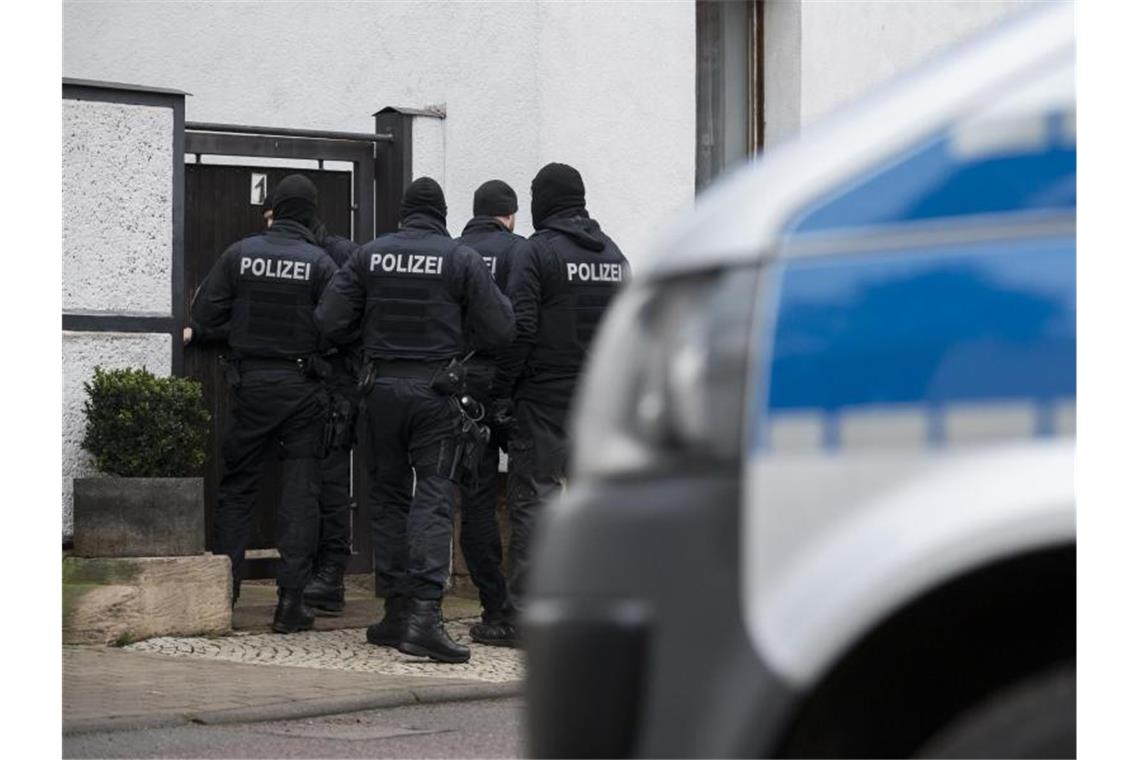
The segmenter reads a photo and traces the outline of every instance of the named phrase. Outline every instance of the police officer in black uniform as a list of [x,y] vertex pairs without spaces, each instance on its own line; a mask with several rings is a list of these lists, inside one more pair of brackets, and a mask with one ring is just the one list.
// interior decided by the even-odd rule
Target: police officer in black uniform
[[[472,579],[479,592],[482,608],[482,620],[471,627],[470,634],[474,641],[488,645],[511,646],[515,644],[514,628],[506,621],[507,601],[506,582],[501,570],[502,548],[496,515],[499,450],[507,448],[507,428],[491,419],[491,445],[486,446],[474,485],[462,490],[460,545]],[[459,242],[472,248],[481,255],[500,290],[505,291],[512,250],[526,239],[513,233],[518,206],[516,192],[502,180],[491,180],[482,184],[473,195],[473,216],[464,229]],[[467,364],[468,391],[487,409],[491,409],[496,355],[490,352],[477,352]]]
[[278,514],[278,601],[272,630],[287,633],[312,628],[313,616],[303,602],[303,589],[309,578],[318,522],[317,471],[327,399],[321,380],[320,337],[312,312],[337,267],[317,244],[310,229],[316,212],[316,186],[299,174],[283,178],[275,190],[274,224],[262,234],[247,237],[230,246],[217,261],[196,294],[191,307],[192,321],[210,330],[229,322],[227,341],[232,354],[229,375],[235,398],[233,416],[223,444],[224,470],[219,489],[215,525],[215,552],[230,556],[233,575],[233,600],[239,595],[240,576],[267,443],[272,443],[283,464],[283,482]]
[[359,327],[374,381],[365,391],[373,472],[378,479],[372,518],[374,555],[378,589],[385,598],[384,618],[367,629],[370,643],[396,647],[402,652],[446,662],[466,662],[471,652],[453,641],[444,630],[440,603],[449,572],[452,516],[456,500],[455,455],[463,419],[446,368],[470,347],[490,351],[509,345],[514,336],[513,312],[477,253],[451,239],[446,228],[446,205],[439,184],[426,176],[410,184],[402,200],[400,230],[380,237],[356,251],[334,277],[315,312],[321,331],[332,341],[346,340]]
[[[304,594],[306,604],[319,611],[333,615],[342,614],[345,606],[343,578],[351,553],[350,471],[351,465],[350,452],[355,441],[356,413],[360,398],[356,383],[361,361],[361,346],[358,339],[338,347],[327,357],[332,371],[327,381],[332,415],[326,442],[329,450],[320,464],[321,485],[319,497],[320,519],[317,550],[313,574]],[[317,244],[327,252],[339,269],[359,246],[349,239],[330,233],[322,221],[315,222],[314,234]]]
[[524,593],[532,529],[542,503],[556,493],[565,479],[567,458],[566,416],[579,374],[600,320],[630,271],[625,256],[586,211],[584,185],[578,170],[565,164],[553,163],[544,166],[532,180],[532,219],[536,232],[512,253],[507,291],[516,313],[517,337],[511,349],[503,354],[495,384],[497,417],[506,417],[513,406],[514,424],[509,445],[508,506],[511,524],[508,585],[513,619]]

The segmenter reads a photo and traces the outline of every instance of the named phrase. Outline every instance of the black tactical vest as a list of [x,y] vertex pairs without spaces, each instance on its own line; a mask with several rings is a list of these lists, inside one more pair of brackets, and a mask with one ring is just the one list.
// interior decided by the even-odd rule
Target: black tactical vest
[[366,303],[363,321],[365,351],[370,358],[435,360],[447,360],[463,352],[463,311],[452,292],[450,281],[453,276],[451,255],[460,243],[445,236],[419,229],[406,229],[382,237],[367,245],[361,252],[366,273]]
[[608,238],[602,251],[591,250],[575,244],[570,238],[553,231],[541,230],[530,239],[548,264],[544,272],[543,297],[534,347],[528,360],[528,374],[539,375],[548,372],[559,374],[575,374],[579,371],[604,313],[626,277],[627,267],[625,257]]
[[294,358],[318,352],[320,340],[313,318],[313,312],[328,274],[320,271],[327,254],[320,248],[304,240],[268,233],[242,239],[236,246],[236,259],[231,276],[236,277],[235,294],[230,324],[229,345],[241,356],[278,357]]

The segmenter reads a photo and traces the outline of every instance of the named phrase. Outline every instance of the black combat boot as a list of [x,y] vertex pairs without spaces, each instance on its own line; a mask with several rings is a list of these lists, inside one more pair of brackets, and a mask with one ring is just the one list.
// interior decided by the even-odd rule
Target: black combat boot
[[473,641],[485,645],[514,648],[519,647],[519,640],[518,633],[514,625],[508,620],[502,617],[489,617],[484,615],[483,620],[470,627],[470,634]]
[[279,598],[271,628],[274,632],[286,634],[310,629],[313,627],[314,617],[311,611],[305,606],[303,596],[303,589],[298,588],[292,589],[278,588],[278,594]]
[[322,565],[314,574],[309,583],[304,590],[304,600],[307,605],[318,611],[328,613],[333,616],[342,615],[345,607],[345,591],[343,582],[344,568],[337,565]]
[[403,653],[416,656],[425,656],[438,661],[450,663],[463,663],[470,659],[470,649],[453,641],[444,629],[440,600],[420,599],[409,599],[408,604],[408,612],[403,636],[396,648]]
[[382,620],[369,626],[366,632],[367,641],[373,645],[397,647],[401,639],[407,614],[407,598],[399,595],[390,595],[385,600],[385,612]]

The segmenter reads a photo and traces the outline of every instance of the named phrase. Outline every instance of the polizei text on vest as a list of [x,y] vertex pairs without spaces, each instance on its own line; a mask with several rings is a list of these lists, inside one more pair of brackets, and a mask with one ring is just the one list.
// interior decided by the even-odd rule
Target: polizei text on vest
[[241,257],[239,274],[244,276],[247,272],[253,276],[278,279],[299,280],[310,280],[311,263],[284,259],[243,256]]
[[409,253],[372,253],[370,260],[370,271],[374,272],[378,270],[387,273],[410,274],[419,274],[433,276],[441,276],[443,259],[441,256]]
[[567,277],[569,282],[622,282],[623,276],[623,269],[620,263],[575,263],[569,262],[566,264],[567,270]]

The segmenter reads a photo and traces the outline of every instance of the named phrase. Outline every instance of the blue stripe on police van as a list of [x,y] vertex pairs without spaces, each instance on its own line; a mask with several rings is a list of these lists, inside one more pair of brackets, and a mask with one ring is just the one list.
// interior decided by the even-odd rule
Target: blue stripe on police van
[[954,149],[954,132],[946,132],[916,147],[892,162],[852,181],[797,216],[787,228],[791,236],[830,230],[884,225],[933,219],[1016,212],[1074,209],[1076,202],[1076,149],[1071,130],[1066,128],[1068,112],[1033,116],[1044,121],[1045,140],[1021,145],[1010,145],[1000,152],[964,153]]
[[[1075,394],[1075,254],[1073,238],[1063,236],[1033,240],[994,242],[912,251],[785,260],[778,269],[780,297],[771,338],[770,363],[760,375],[768,380],[755,408],[768,411],[770,430],[758,425],[753,445],[782,449],[789,440],[799,448],[815,429],[824,450],[901,435],[900,416],[875,421],[875,409],[917,415],[905,423],[911,441],[937,445],[998,435],[1053,435],[1072,424],[1057,425],[1058,405],[1070,403]],[[851,414],[862,420],[851,427]]]

